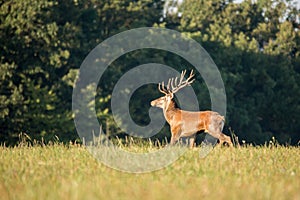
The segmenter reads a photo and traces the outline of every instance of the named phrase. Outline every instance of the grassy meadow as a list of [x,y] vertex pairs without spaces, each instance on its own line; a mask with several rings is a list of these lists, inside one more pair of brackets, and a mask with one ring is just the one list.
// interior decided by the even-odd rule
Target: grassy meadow
[[22,146],[11,148],[0,146],[0,199],[86,199],[122,199],[126,200],[137,199],[147,200],[158,199],[247,199],[300,199],[300,147],[269,146],[255,147],[250,146],[238,148],[217,147],[204,158],[199,157],[199,148],[189,150],[174,163],[160,170],[142,174],[131,174],[118,171],[105,166],[95,159],[83,146],[55,144],[47,146],[40,146],[36,145],[32,147]]

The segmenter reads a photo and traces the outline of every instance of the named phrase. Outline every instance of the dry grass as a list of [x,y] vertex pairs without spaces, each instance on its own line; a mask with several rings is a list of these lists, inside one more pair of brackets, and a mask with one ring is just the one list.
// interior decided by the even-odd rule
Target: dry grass
[[199,149],[188,151],[173,164],[161,170],[143,174],[133,174],[120,172],[109,168],[100,163],[89,154],[85,148],[76,146],[66,146],[59,144],[49,146],[21,147],[12,148],[0,147],[0,199],[104,199],[190,199],[300,199],[300,147],[284,147],[280,146],[262,147],[222,148],[216,148],[205,158],[199,158]]

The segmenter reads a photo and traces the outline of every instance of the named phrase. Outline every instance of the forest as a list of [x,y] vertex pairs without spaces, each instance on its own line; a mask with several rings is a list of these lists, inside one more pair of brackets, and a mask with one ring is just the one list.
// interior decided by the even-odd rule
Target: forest
[[[223,133],[236,135],[239,141],[259,145],[274,140],[283,145],[299,145],[300,136],[300,10],[291,1],[273,0],[247,0],[237,3],[232,0],[194,0],[174,1],[152,0],[66,0],[62,1],[42,0],[9,0],[0,2],[0,144],[15,145],[20,139],[20,135],[26,135],[31,140],[58,140],[66,142],[79,140],[74,123],[74,116],[72,112],[72,94],[75,81],[82,62],[92,49],[108,38],[124,31],[144,27],[154,27],[175,30],[198,42],[209,54],[219,69],[226,89],[227,105],[226,124]],[[124,73],[136,66],[149,63],[158,63],[167,65],[179,71],[194,68],[185,60],[169,52],[155,49],[141,49],[125,54],[112,63],[99,83],[95,100],[98,119],[106,133],[112,137],[125,135],[118,128],[113,118],[111,110],[111,93],[115,85]],[[149,123],[149,115],[150,101],[160,96],[156,85],[151,84],[136,90],[130,102],[130,114],[136,123],[144,125]],[[195,89],[201,110],[210,109],[210,99],[206,86],[198,74]],[[164,129],[154,137],[161,139],[171,136],[166,124]]]

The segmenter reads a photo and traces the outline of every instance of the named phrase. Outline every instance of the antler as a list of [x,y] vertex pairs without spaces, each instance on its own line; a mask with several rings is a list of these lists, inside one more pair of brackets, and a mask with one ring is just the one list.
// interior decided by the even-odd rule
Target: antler
[[160,83],[159,82],[158,88],[160,92],[166,95],[170,93],[171,92],[167,90],[164,85],[164,82]]
[[186,70],[185,70],[181,72],[181,75],[178,83],[178,77],[174,78],[170,78],[166,87],[165,89],[164,82],[160,83],[159,84],[158,88],[160,92],[167,95],[168,94],[174,93],[178,92],[181,88],[185,87],[191,84],[195,79],[193,79],[194,75],[193,70],[191,70],[191,72],[189,76],[185,81],[184,78],[184,77],[186,73]]

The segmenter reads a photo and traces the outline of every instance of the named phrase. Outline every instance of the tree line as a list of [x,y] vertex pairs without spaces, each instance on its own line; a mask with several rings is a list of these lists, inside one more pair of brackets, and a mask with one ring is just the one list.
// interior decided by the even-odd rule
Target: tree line
[[[300,71],[300,41],[299,22],[300,12],[290,1],[272,0],[260,0],[256,1],[246,0],[241,3],[235,3],[231,0],[185,0],[178,7],[177,12],[166,13],[165,1],[159,0],[125,0],[121,1],[105,0],[68,0],[64,1],[38,0],[40,1],[28,0],[16,1],[15,0],[0,2],[0,49],[0,143],[16,144],[20,133],[25,133],[32,138],[39,140],[52,140],[56,138],[66,142],[76,140],[78,136],[73,122],[72,105],[72,89],[81,63],[92,49],[107,38],[123,31],[141,27],[160,27],[176,30],[200,43],[210,55],[220,70],[226,89],[227,101],[226,132],[230,134],[229,128],[242,140],[255,144],[262,144],[274,137],[282,144],[297,144],[300,139]],[[151,62],[165,64],[179,70],[193,67],[185,60],[168,52],[152,49],[142,49],[125,54],[112,63],[99,83],[96,99],[97,113],[98,119],[103,125],[104,130],[112,136],[122,134],[112,119],[110,104],[113,87],[123,73],[138,65]],[[150,119],[148,115],[149,101],[159,96],[156,85],[149,85],[141,88],[135,92],[129,105],[132,118],[139,124],[148,124]],[[201,110],[210,109],[210,101],[206,86],[198,76],[196,88]],[[157,135],[159,139],[171,136],[166,127]]]

